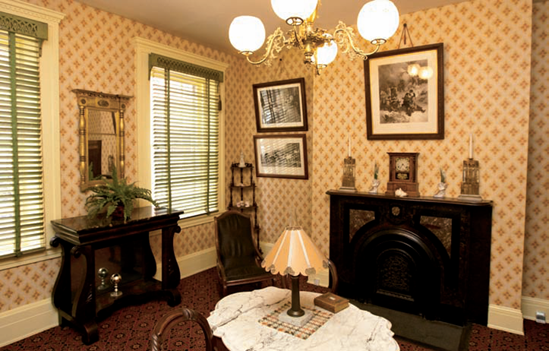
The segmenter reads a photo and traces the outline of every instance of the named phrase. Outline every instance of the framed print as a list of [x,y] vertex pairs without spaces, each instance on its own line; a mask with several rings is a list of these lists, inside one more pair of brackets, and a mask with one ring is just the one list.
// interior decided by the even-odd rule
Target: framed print
[[417,139],[444,139],[444,94],[443,43],[414,47],[378,53],[371,56],[364,63],[365,75],[367,139],[374,140]]
[[254,145],[257,177],[272,177],[281,178],[308,179],[307,152],[306,138],[305,134],[288,134],[284,135],[254,136]]
[[305,86],[305,82],[304,78],[298,78],[289,80],[258,84],[253,84],[254,100],[257,128],[257,132],[277,132],[304,131],[308,131]]

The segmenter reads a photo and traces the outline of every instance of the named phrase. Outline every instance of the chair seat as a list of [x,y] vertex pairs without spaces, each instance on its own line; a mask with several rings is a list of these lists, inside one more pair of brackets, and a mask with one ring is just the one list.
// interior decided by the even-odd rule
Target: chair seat
[[255,266],[248,265],[246,266],[234,267],[225,269],[225,274],[228,282],[246,279],[254,278],[254,280],[263,280],[273,278],[273,275],[269,272],[265,271],[265,269]]

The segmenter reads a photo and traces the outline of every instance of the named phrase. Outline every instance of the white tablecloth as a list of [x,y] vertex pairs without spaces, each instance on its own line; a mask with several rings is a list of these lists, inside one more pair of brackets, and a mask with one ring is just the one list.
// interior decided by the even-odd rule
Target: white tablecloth
[[[369,351],[398,351],[399,347],[390,329],[392,324],[387,320],[360,309],[353,305],[333,315],[324,325],[305,340],[260,324],[259,320],[285,303],[291,300],[291,291],[274,287],[268,287],[263,289],[232,294],[220,300],[208,320],[215,336],[221,338],[224,344],[232,351],[295,351],[299,350],[342,351],[362,350]],[[301,292],[301,306],[305,308],[320,309],[314,305],[313,299],[320,294],[309,292]]]

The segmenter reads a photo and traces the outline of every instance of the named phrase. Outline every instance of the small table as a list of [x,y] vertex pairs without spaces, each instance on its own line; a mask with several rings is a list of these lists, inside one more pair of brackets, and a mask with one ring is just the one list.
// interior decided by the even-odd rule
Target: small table
[[[398,351],[399,347],[390,329],[392,324],[387,320],[360,309],[351,304],[348,308],[330,316],[329,320],[305,340],[263,325],[258,322],[270,313],[279,308],[290,300],[291,291],[274,287],[268,287],[263,289],[232,294],[220,300],[208,319],[210,325],[217,342],[221,339],[224,345],[231,351],[262,351],[269,350],[273,351],[302,350],[334,351],[371,350]],[[320,294],[309,292],[300,292],[302,308],[316,309],[326,311],[314,305],[314,298]]]
[[[54,305],[58,308],[60,325],[67,321],[81,331],[83,343],[89,344],[99,340],[97,320],[128,304],[137,303],[156,297],[166,297],[170,306],[178,305],[181,301],[181,295],[177,288],[180,281],[180,272],[173,248],[173,236],[181,230],[178,224],[182,211],[145,207],[134,209],[128,221],[82,216],[51,221],[56,234],[50,242],[53,247],[61,246],[63,250],[61,267],[52,293]],[[149,231],[162,230],[162,282],[153,279],[157,269],[155,259],[149,243]],[[123,295],[112,296],[113,287],[107,276],[107,284],[102,285],[97,273],[100,267],[110,267],[109,277],[112,273],[120,273],[122,278],[119,288]]]

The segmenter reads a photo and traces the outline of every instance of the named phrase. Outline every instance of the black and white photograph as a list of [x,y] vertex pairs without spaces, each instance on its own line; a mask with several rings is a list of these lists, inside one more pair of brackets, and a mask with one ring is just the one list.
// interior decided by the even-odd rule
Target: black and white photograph
[[367,138],[380,140],[389,139],[444,139],[443,63],[442,56],[443,44],[435,44],[426,46],[409,48],[383,52],[374,55],[365,62],[365,67],[367,111]]
[[379,71],[380,75],[379,84],[380,120],[381,125],[382,124],[420,122],[427,122],[428,118],[427,108],[428,106],[428,85],[426,79],[422,79],[417,75],[410,75],[407,70],[408,66],[415,65],[418,67],[427,66],[427,60],[419,60],[406,63],[398,63],[380,66]]
[[254,145],[256,162],[257,176],[262,177],[293,178],[298,179],[308,179],[306,136],[303,134],[289,134],[287,135],[254,136]]
[[263,132],[300,131],[306,131],[308,127],[307,122],[305,83],[304,78],[296,78],[298,79],[257,84],[253,85],[255,110],[256,114],[257,132]]

